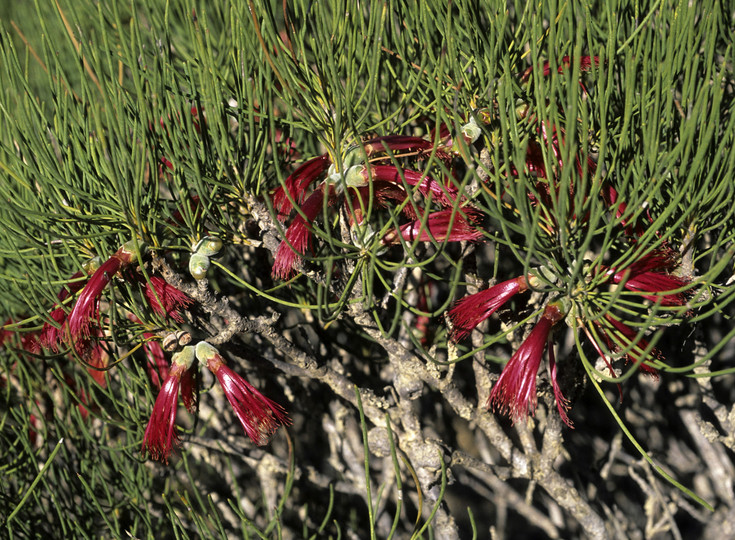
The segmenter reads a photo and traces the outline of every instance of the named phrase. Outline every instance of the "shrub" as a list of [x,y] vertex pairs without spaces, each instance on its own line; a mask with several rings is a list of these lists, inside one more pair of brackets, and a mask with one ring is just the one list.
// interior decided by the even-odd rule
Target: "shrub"
[[0,443],[5,460],[0,495],[3,525],[10,537],[340,537],[445,538],[529,535],[557,538],[728,535],[733,505],[731,352],[734,242],[733,16],[714,1],[681,5],[512,3],[482,6],[472,2],[174,2],[82,2],[6,7],[0,39],[0,172],[0,299],[3,305]]

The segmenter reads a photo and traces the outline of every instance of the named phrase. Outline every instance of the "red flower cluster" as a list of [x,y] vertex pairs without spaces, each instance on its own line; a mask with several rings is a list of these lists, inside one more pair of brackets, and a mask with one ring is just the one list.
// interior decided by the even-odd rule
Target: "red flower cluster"
[[[389,232],[381,240],[383,244],[397,243],[401,239],[412,242],[477,240],[483,234],[476,226],[477,213],[466,206],[466,201],[459,200],[456,186],[447,178],[438,180],[420,171],[397,166],[393,161],[410,156],[415,160],[421,160],[432,150],[439,157],[449,157],[448,148],[436,148],[432,142],[422,138],[405,136],[385,136],[365,141],[362,145],[348,150],[342,164],[344,174],[338,172],[332,159],[326,154],[313,158],[294,171],[272,194],[272,202],[280,220],[285,221],[294,208],[298,206],[298,213],[286,230],[285,237],[276,254],[273,267],[273,277],[288,279],[302,255],[314,253],[312,224],[322,213],[343,202],[351,226],[362,225],[365,219],[365,208],[385,208],[391,203],[402,206],[401,213],[408,222]],[[443,209],[432,213],[425,207],[433,201]],[[417,202],[413,194],[420,195],[424,200]]]
[[[100,302],[104,291],[114,276],[123,273],[132,280],[140,282],[144,289],[143,296],[153,312],[161,316],[179,322],[183,322],[180,310],[187,307],[192,301],[189,297],[157,276],[152,276],[148,282],[138,273],[129,271],[135,260],[135,253],[131,245],[126,244],[102,264],[88,266],[89,277],[83,272],[74,273],[68,285],[57,294],[58,302],[49,314],[49,320],[43,326],[38,338],[39,347],[58,353],[62,347],[67,347],[86,364],[90,375],[102,386],[106,385],[105,373],[109,354],[104,341],[105,335],[100,319]],[[149,340],[145,347],[153,358],[159,354],[155,343],[151,341],[152,335],[148,332],[143,335]],[[79,295],[68,314],[64,304],[67,299],[78,293]],[[131,321],[141,323],[136,317],[132,316]],[[152,375],[154,382],[158,379]],[[155,362],[160,365],[160,359]]]
[[[518,350],[514,353],[491,392],[488,405],[517,419],[534,412],[536,403],[536,377],[547,343],[549,351],[549,374],[560,415],[566,424],[573,426],[566,413],[569,406],[557,383],[557,369],[549,337],[553,326],[565,319],[571,308],[568,301],[559,300],[546,305],[539,321]],[[652,251],[623,269],[603,269],[603,275],[608,278],[595,286],[602,287],[608,284],[621,285],[645,299],[663,306],[685,306],[687,293],[682,292],[690,283],[690,279],[670,274],[675,265],[673,254],[667,250]],[[609,311],[595,318],[581,316],[580,308],[576,313],[576,319],[599,355],[606,362],[611,374],[616,375],[605,351],[621,353],[639,369],[655,376],[657,371],[646,362],[653,357],[660,357],[660,353],[639,336],[640,332],[618,319]],[[490,288],[459,300],[447,314],[451,322],[451,338],[456,341],[460,340],[491,315],[513,296],[526,290],[531,286],[538,287],[541,282],[533,272],[528,278],[520,277],[500,283]]]
[[506,365],[490,394],[488,405],[505,413],[509,413],[512,418],[518,419],[534,413],[537,401],[536,392],[536,378],[545,348],[549,344],[549,373],[560,416],[565,423],[572,425],[566,413],[569,404],[562,394],[556,379],[557,371],[551,343],[549,337],[553,326],[566,317],[561,303],[550,303],[545,308],[539,321],[525,340]]
[[[652,251],[622,268],[600,268],[600,272],[613,284],[620,285],[637,296],[660,306],[681,307],[686,305],[688,298],[687,289],[691,282],[689,278],[670,274],[678,266],[675,254],[668,247]],[[603,349],[613,352],[621,352],[641,370],[656,376],[656,369],[646,364],[646,360],[651,357],[662,358],[660,351],[651,348],[646,340],[639,337],[640,332],[616,318],[612,313],[606,313],[591,321],[583,321],[582,328],[600,356],[607,364],[610,373],[614,375],[614,371]]]
[[455,303],[454,307],[448,312],[448,316],[452,323],[451,334],[453,340],[459,341],[490,316],[513,296],[528,289],[528,284],[525,277],[522,276],[500,283],[483,291],[467,296]]
[[0,347],[9,346],[19,346],[22,351],[35,354],[39,352],[40,348],[40,334],[36,331],[21,331],[22,327],[21,323],[9,317],[0,328]]
[[[623,288],[626,293],[616,293],[615,298],[624,296],[626,319],[635,308],[641,313],[647,309],[647,302],[668,308],[680,308],[686,305],[690,278],[674,274],[678,264],[677,255],[667,247],[662,247],[610,267],[598,265],[587,269],[575,290],[565,295],[551,287],[547,292],[558,295],[545,305],[539,321],[506,365],[490,394],[488,406],[517,419],[533,413],[536,406],[536,378],[545,349],[549,350],[549,375],[560,416],[566,424],[573,425],[567,415],[569,404],[558,385],[553,343],[550,338],[554,327],[565,320],[583,329],[598,354],[604,359],[611,373],[616,375],[608,357],[615,353],[635,363],[636,368],[656,376],[656,369],[650,364],[662,356],[642,336],[648,328],[623,322],[610,306],[596,304],[588,299],[605,292],[610,297],[610,288]],[[529,122],[540,140],[530,140],[526,152],[526,162],[517,167],[511,163],[507,168],[509,177],[517,177],[523,168],[528,175],[538,179],[533,192],[528,194],[532,204],[541,207],[541,217],[550,216],[553,212],[546,212],[560,196],[556,176],[563,166],[562,157],[563,131],[555,126],[538,121],[527,105],[519,109],[519,117]],[[516,295],[532,288],[540,293],[546,292],[544,282],[553,279],[539,270],[497,284],[487,289],[459,300],[448,313],[451,340],[459,341]],[[627,205],[620,200],[619,193],[604,179],[599,194],[610,209],[613,223],[625,235],[641,236],[647,222],[653,221],[646,211],[644,219],[629,222]],[[581,181],[584,174],[594,175],[597,165],[591,158],[577,156],[575,171]],[[569,220],[577,220],[573,205],[573,197],[577,184],[572,181],[566,205]],[[597,57],[582,57],[579,62],[582,72],[598,64]],[[541,148],[551,149],[551,167],[546,166]],[[557,71],[562,72],[571,65],[571,58],[565,57]],[[548,63],[543,66],[542,76],[548,76],[552,71]],[[522,82],[528,80],[534,70],[528,69],[521,77]],[[552,231],[558,224],[547,219],[548,232]],[[637,241],[634,237],[631,241],[631,252],[636,253]]]
[[194,412],[195,395],[198,367],[194,362],[195,358],[212,372],[218,380],[227,399],[232,406],[245,432],[254,443],[260,446],[267,444],[280,425],[288,425],[290,421],[285,411],[281,406],[265,397],[244,379],[227,366],[217,349],[203,340],[195,346],[186,346],[179,352],[174,354],[166,379],[158,395],[145,433],[141,451],[148,454],[154,459],[166,462],[179,441],[175,426],[179,394],[188,412]]
[[179,323],[183,323],[184,319],[180,313],[180,310],[190,305],[192,301],[187,295],[166,282],[163,278],[153,275],[145,285],[145,294],[149,305],[155,313],[166,318],[170,318]]
[[607,270],[607,274],[615,284],[620,284],[630,291],[640,293],[646,299],[664,306],[683,306],[687,299],[683,291],[689,283],[689,279],[671,274],[678,264],[676,255],[669,247],[652,251],[622,268],[612,268]]

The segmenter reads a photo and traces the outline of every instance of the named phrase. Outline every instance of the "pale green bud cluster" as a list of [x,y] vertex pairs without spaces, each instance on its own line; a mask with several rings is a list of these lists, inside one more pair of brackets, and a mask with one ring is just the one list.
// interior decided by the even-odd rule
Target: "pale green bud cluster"
[[199,253],[195,253],[190,257],[189,266],[189,271],[192,277],[197,280],[204,279],[210,266],[210,260],[208,256]]
[[193,249],[194,252],[200,254],[210,257],[216,255],[222,249],[223,245],[222,240],[216,237],[210,236],[205,237],[196,244]]
[[218,253],[223,248],[223,243],[221,239],[211,236],[207,236],[193,246],[194,252],[190,258],[189,265],[189,271],[193,278],[197,280],[204,279],[210,266],[210,258]]

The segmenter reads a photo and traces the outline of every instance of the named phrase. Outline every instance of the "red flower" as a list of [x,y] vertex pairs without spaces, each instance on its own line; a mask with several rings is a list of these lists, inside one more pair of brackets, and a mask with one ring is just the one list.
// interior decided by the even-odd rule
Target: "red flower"
[[375,138],[364,142],[364,149],[369,158],[377,153],[389,151],[392,152],[401,152],[405,155],[405,153],[420,154],[432,150],[433,146],[432,142],[419,137],[396,135],[389,135]]
[[627,204],[623,201],[618,202],[619,195],[616,189],[605,180],[602,185],[601,195],[605,203],[610,207],[615,209],[615,216],[623,226],[626,234],[630,236],[642,236],[646,229],[646,220],[649,225],[654,221],[648,211],[645,212],[645,216],[641,215],[631,224],[628,219],[623,217],[627,211]]
[[0,346],[4,346],[5,342],[12,338],[15,334],[15,332],[11,330],[7,330],[5,327],[13,324],[14,322],[12,318],[8,318],[5,322],[1,328],[0,326]]
[[288,193],[297,205],[302,204],[305,199],[308,188],[329,168],[331,162],[327,154],[325,154],[311,159],[306,162],[296,169],[285,181],[285,185],[277,188],[273,191],[272,200],[274,208],[278,213],[279,220],[285,220],[293,208],[293,204],[286,193]]
[[[537,402],[536,387],[536,377],[553,325],[562,320],[565,316],[556,304],[548,304],[545,309],[540,320],[520,347],[513,355],[503,370],[500,377],[491,391],[488,402],[488,407],[509,415],[515,420],[530,415],[534,414]],[[553,390],[556,397],[558,410],[564,422],[571,426],[565,410],[568,406],[567,401],[561,393],[556,378],[556,364],[551,356],[549,368]]]
[[478,325],[488,318],[514,295],[527,290],[528,284],[525,277],[521,276],[495,285],[483,291],[467,296],[456,302],[453,308],[448,312],[448,316],[452,323],[451,336],[452,340],[459,341],[472,331]]
[[686,304],[687,300],[686,296],[683,292],[673,293],[674,290],[680,289],[688,284],[689,280],[684,278],[657,272],[646,272],[627,279],[621,276],[620,281],[624,281],[624,287],[630,291],[639,292],[649,292],[658,294],[644,294],[643,297],[655,303],[659,303],[664,306],[681,306]]
[[[526,150],[525,168],[529,174],[541,179],[535,183],[535,192],[528,192],[533,205],[540,203],[548,209],[554,208],[553,198],[561,195],[557,176],[564,166],[563,156],[565,152],[565,130],[547,121],[540,121],[528,104],[517,108],[517,114],[525,119],[532,125],[539,136],[538,140],[529,140]],[[599,58],[594,56],[583,56],[576,58],[564,56],[556,70],[559,74],[571,66],[573,62],[579,65],[581,71],[589,71],[592,65],[599,65]],[[586,163],[586,175],[591,178],[594,174],[597,166],[594,160],[589,157],[579,154],[574,158],[576,171],[580,179],[584,176]],[[577,182],[569,182],[568,193],[564,194],[571,221],[576,219],[574,203]],[[520,77],[521,82],[527,82],[532,74],[538,71],[539,67],[528,67]],[[509,172],[512,177],[519,177],[520,164],[510,163]],[[541,75],[545,77],[552,73],[551,64],[547,61],[541,67]],[[542,215],[543,219],[550,221],[549,226],[553,228],[557,226],[555,219],[548,215]],[[605,201],[612,205],[606,197],[615,191],[610,188],[611,192],[603,189],[602,196]],[[544,148],[549,149],[548,161],[551,166],[547,167],[547,161],[544,157]],[[588,94],[584,84],[579,81],[583,94]],[[585,220],[587,215],[579,218]]]
[[[581,56],[578,60],[579,67],[581,72],[589,71],[592,65],[599,66],[599,56]],[[561,64],[557,67],[557,73],[563,73],[563,71],[571,66],[572,62],[572,57],[568,56],[564,56],[561,60]],[[533,65],[525,70],[521,76],[521,81],[526,82],[534,70]],[[551,74],[551,69],[549,61],[545,61],[542,67],[542,72],[543,76],[547,76]],[[586,95],[588,91],[580,80],[580,85]]]
[[[164,156],[161,156],[160,159],[161,164],[165,166],[167,169],[172,170],[174,169],[173,163]],[[162,170],[159,165],[159,175],[163,175],[163,170]]]
[[290,421],[284,409],[279,405],[265,397],[252,386],[243,378],[230,369],[213,346],[206,342],[200,342],[197,346],[197,356],[201,363],[205,363],[210,371],[215,375],[246,433],[255,444],[261,446],[267,444],[280,425],[288,425]]
[[66,311],[61,307],[52,310],[49,316],[56,324],[52,324],[48,322],[44,323],[39,339],[40,343],[44,348],[57,352],[63,337],[64,328],[66,323],[67,317]]
[[[407,242],[429,242],[433,240],[437,242],[474,241],[482,237],[483,233],[472,224],[470,220],[459,212],[455,212],[451,209],[446,209],[429,214],[425,223],[420,219],[400,226],[400,236]],[[387,233],[382,241],[384,244],[397,243],[399,233],[394,230]]]
[[668,271],[676,266],[675,256],[668,249],[652,251],[621,270],[611,269],[607,272],[612,275],[612,281],[617,284],[622,283],[625,288],[633,292],[656,293],[654,294],[642,294],[643,297],[655,303],[659,302],[664,306],[681,306],[687,303],[687,298],[684,292],[671,292],[683,288],[691,282],[688,278],[671,275]]
[[381,181],[403,187],[403,178],[409,186],[415,186],[421,194],[428,198],[430,194],[435,201],[444,206],[449,206],[453,204],[458,191],[456,187],[450,184],[442,184],[421,172],[407,169],[400,169],[394,165],[372,165],[369,170],[367,168],[363,170],[362,175],[367,181],[368,175],[374,181]]
[[172,359],[172,365],[167,378],[157,397],[145,434],[141,451],[146,452],[154,459],[168,462],[168,458],[174,446],[178,444],[178,436],[175,429],[175,422],[180,388],[186,407],[191,410],[193,404],[194,374],[191,368],[195,355],[193,347],[185,347],[182,351],[174,355]]
[[[311,224],[322,210],[324,199],[324,186],[319,186],[302,205],[301,210],[305,215],[298,214],[286,231],[285,239],[280,245],[274,259],[272,274],[275,278],[288,279],[299,259],[305,254],[307,250],[312,251],[311,246],[312,231]],[[331,204],[334,199],[334,190],[330,185],[327,204]]]
[[122,262],[120,258],[113,256],[100,266],[84,288],[69,316],[68,323],[71,336],[74,339],[89,335],[90,322],[99,320],[99,302],[102,292],[109,282],[114,274],[120,269]]
[[169,317],[180,323],[185,322],[178,310],[186,307],[192,303],[192,300],[184,293],[175,287],[167,283],[163,278],[156,276],[152,276],[146,285],[145,290],[145,295],[150,306],[156,314],[166,317]]
[[608,314],[601,319],[594,322],[602,334],[597,337],[588,328],[583,326],[585,333],[599,355],[605,362],[611,374],[615,376],[614,370],[603,351],[599,339],[601,338],[607,350],[616,352],[625,351],[626,358],[636,364],[640,370],[658,379],[657,370],[645,363],[646,359],[653,357],[662,358],[661,352],[657,349],[653,348],[649,350],[649,342],[643,339],[635,340],[639,332]]
[[[201,135],[201,127],[199,121],[197,120],[199,117],[199,112],[195,104],[190,110],[193,120],[192,119],[193,126],[197,133]],[[201,117],[206,126],[206,119],[203,113]]]
[[[65,327],[67,319],[67,314],[64,308],[60,306],[52,310],[49,315],[56,325],[45,321],[39,337],[40,346],[58,353],[59,344],[64,340]],[[85,275],[81,271],[76,273],[70,278],[71,282],[66,285],[57,295],[58,305],[71,295],[82,289],[86,285],[86,280],[78,279]]]
[[[165,357],[164,352],[159,339],[155,334],[148,332],[143,332],[142,335],[145,340],[143,345],[147,359],[147,363],[146,367],[153,386],[160,389],[161,385],[161,378],[166,379],[169,373],[169,364]],[[142,325],[142,321],[133,314],[129,314],[128,318],[134,323]]]
[[106,375],[109,358],[109,354],[106,342],[102,340],[104,333],[101,328],[95,325],[91,331],[92,335],[78,339],[74,343],[74,350],[78,356],[86,366],[88,372],[93,379],[102,387],[106,387],[107,382]]
[[128,265],[133,261],[134,253],[126,244],[96,270],[82,291],[68,318],[68,325],[71,337],[75,339],[89,335],[90,323],[99,321],[99,302],[102,292],[115,274],[122,268]]
[[8,318],[2,326],[0,326],[0,347],[5,346],[6,342],[15,338],[17,339],[16,343],[19,342],[20,348],[24,351],[36,354],[40,351],[39,333],[35,331],[24,331],[19,327],[12,329],[7,329],[8,326],[13,326],[16,322],[12,318]]
[[[275,278],[288,279],[299,259],[308,251],[313,253],[311,224],[319,215],[327,197],[327,206],[331,206],[343,198],[348,210],[350,222],[362,222],[363,209],[371,206],[364,201],[368,196],[373,197],[378,206],[384,206],[388,199],[401,203],[411,194],[405,189],[405,184],[416,187],[417,191],[445,206],[452,205],[456,189],[441,184],[422,173],[410,170],[400,171],[397,166],[379,164],[394,157],[419,156],[433,148],[433,143],[422,138],[401,136],[387,136],[365,141],[362,147],[349,148],[345,155],[344,171],[338,173],[327,153],[307,161],[285,180],[284,185],[275,189],[272,194],[272,201],[279,220],[284,221],[295,205],[300,205],[300,211],[286,231],[285,237],[276,254],[272,274]],[[405,205],[403,212],[410,215],[413,210],[412,205]],[[366,157],[370,159],[371,165],[369,169],[364,163]],[[307,196],[308,190],[320,181],[319,185]],[[344,187],[350,188],[350,194],[345,196]],[[381,152],[389,153],[384,156],[375,156]],[[347,185],[340,180],[343,173]],[[417,218],[414,210],[412,218]]]
[[161,378],[166,379],[169,373],[169,366],[166,361],[164,353],[160,343],[154,334],[148,333],[142,333],[145,340],[144,347],[148,362],[147,367],[151,383],[157,388],[161,388]]

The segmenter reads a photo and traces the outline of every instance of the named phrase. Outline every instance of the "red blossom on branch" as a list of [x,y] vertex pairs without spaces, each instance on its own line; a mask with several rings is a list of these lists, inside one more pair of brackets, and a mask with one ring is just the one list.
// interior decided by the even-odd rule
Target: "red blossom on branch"
[[641,215],[631,223],[629,218],[624,218],[628,208],[627,203],[621,200],[617,191],[609,182],[604,181],[602,186],[601,195],[603,200],[607,205],[615,210],[615,218],[619,220],[627,235],[632,236],[639,236],[643,235],[647,228],[654,221],[646,209],[645,215]]
[[232,407],[248,437],[258,446],[266,445],[280,426],[290,424],[290,420],[282,407],[264,396],[243,378],[230,369],[214,347],[206,342],[200,342],[196,348],[198,360],[205,364],[218,380],[228,401]]
[[150,306],[156,314],[164,317],[168,317],[180,323],[185,322],[180,313],[180,310],[190,305],[193,301],[187,295],[175,287],[167,283],[163,278],[156,276],[152,276],[146,284],[144,292]]
[[[296,264],[307,251],[312,252],[312,233],[311,224],[322,210],[324,202],[324,186],[319,186],[302,205],[301,210],[305,215],[298,214],[292,223],[286,231],[285,238],[281,243],[275,256],[272,271],[273,276],[280,279],[288,279],[292,273]],[[329,185],[327,204],[332,204],[334,200],[334,189]]]
[[[589,71],[593,64],[599,67],[599,56],[594,56],[585,55],[579,57],[577,61],[581,72]],[[573,57],[568,56],[564,56],[561,60],[560,64],[557,68],[557,73],[562,73],[567,69],[572,66]],[[541,72],[544,77],[551,75],[551,66],[549,61],[545,61],[541,68]],[[535,69],[532,65],[524,71],[520,78],[522,82],[526,82]],[[587,89],[581,81],[579,83],[585,95],[588,94]]]
[[179,440],[175,428],[175,423],[180,390],[185,404],[189,410],[193,407],[194,399],[194,373],[191,368],[195,357],[194,347],[186,347],[181,351],[173,356],[171,368],[165,381],[156,399],[152,414],[145,432],[141,451],[150,455],[153,459],[168,462],[168,458]]
[[[284,221],[296,205],[301,208],[286,231],[285,238],[276,252],[272,274],[275,278],[289,279],[298,260],[308,252],[313,253],[312,238],[312,223],[318,216],[325,203],[329,207],[334,206],[338,200],[344,201],[351,224],[363,222],[363,209],[369,207],[368,198],[372,198],[375,207],[384,207],[389,200],[399,205],[412,195],[406,188],[414,186],[419,193],[443,206],[453,206],[457,193],[456,187],[439,182],[424,173],[408,169],[403,170],[393,164],[383,164],[392,157],[421,156],[433,148],[433,143],[422,138],[403,136],[384,136],[365,141],[361,147],[356,146],[347,150],[342,172],[336,171],[332,159],[326,154],[311,159],[298,168],[270,196],[279,221]],[[416,203],[403,205],[402,212],[412,219],[417,219]],[[364,163],[366,158],[370,160],[370,166]]]
[[455,303],[453,307],[447,314],[452,324],[451,335],[452,340],[457,341],[461,340],[477,326],[489,317],[512,297],[516,294],[527,290],[528,284],[525,277],[522,276],[499,283],[487,289],[465,297]]
[[[628,360],[633,362],[637,365],[639,369],[657,378],[658,377],[656,369],[646,364],[645,360],[651,357],[662,358],[661,352],[654,348],[650,348],[647,340],[641,338],[637,340],[638,331],[608,314],[603,319],[595,322],[602,333],[602,337],[608,350],[615,351],[625,351],[625,355]],[[593,345],[600,355],[607,362],[597,342],[592,338]]]
[[60,343],[62,342],[66,324],[67,316],[66,312],[63,307],[59,307],[52,310],[49,316],[55,324],[44,322],[39,339],[40,344],[45,348],[53,351],[58,352]]
[[[618,376],[602,346],[611,352],[624,352],[626,360],[634,362],[639,370],[658,380],[658,374],[655,368],[647,364],[646,360],[652,357],[661,358],[661,352],[654,348],[649,348],[649,343],[644,339],[635,339],[639,332],[607,313],[603,318],[592,321],[597,331],[582,321],[580,325],[592,345],[600,357],[605,363],[610,374],[614,378]],[[623,398],[622,386],[618,384],[621,403]]]
[[66,299],[80,290],[86,285],[86,280],[79,279],[85,276],[84,272],[80,271],[71,276],[70,281],[57,295],[58,302],[56,307],[50,312],[49,316],[56,324],[45,322],[43,326],[39,337],[39,341],[42,347],[58,353],[59,345],[65,338],[67,314],[64,308],[59,305]]
[[418,171],[406,169],[400,169],[393,165],[373,165],[369,169],[365,168],[362,173],[363,176],[366,180],[381,181],[401,187],[403,187],[403,179],[410,186],[414,186],[420,193],[426,197],[431,196],[434,201],[443,206],[452,206],[458,193],[457,187],[449,183],[441,183],[424,173]]
[[72,340],[82,337],[89,336],[91,323],[99,320],[99,303],[102,292],[109,282],[113,275],[117,273],[121,266],[122,262],[119,258],[113,256],[100,266],[100,267],[90,279],[77,300],[68,318],[68,326]]
[[284,185],[275,189],[272,194],[272,202],[280,220],[285,220],[288,216],[293,208],[293,204],[289,198],[288,194],[297,205],[301,205],[304,201],[309,188],[314,183],[326,172],[330,165],[331,161],[326,153],[311,159],[300,166],[285,180]]
[[[161,378],[166,379],[169,373],[169,363],[166,359],[159,339],[155,334],[148,332],[143,332],[142,335],[145,340],[143,346],[146,355],[147,361],[146,367],[153,386],[160,389],[161,385]],[[129,320],[136,324],[143,325],[142,321],[132,313],[128,315]]]
[[396,135],[389,135],[374,138],[364,142],[363,146],[368,157],[371,157],[381,152],[401,153],[403,156],[407,153],[418,155],[431,151],[434,146],[432,142],[420,137]]
[[156,336],[150,333],[142,333],[145,340],[144,347],[147,359],[147,367],[151,383],[157,388],[161,388],[161,379],[167,379],[169,372],[169,365],[166,360],[163,350],[159,341]]
[[[272,201],[274,208],[277,212],[279,220],[285,220],[293,209],[293,202],[299,206],[305,201],[309,188],[317,182],[329,169],[333,162],[328,154],[323,154],[307,161],[300,166],[284,181],[284,185],[277,188],[272,192]],[[386,136],[368,140],[363,143],[363,148],[367,157],[371,157],[380,152],[405,152],[422,153],[432,148],[431,142],[419,137],[397,136]],[[356,147],[351,151],[358,151]]]
[[[506,365],[490,394],[488,402],[488,407],[512,417],[514,421],[527,416],[534,414],[537,402],[536,385],[537,373],[545,350],[547,345],[552,327],[565,317],[558,304],[551,303],[547,305],[539,321],[525,340]],[[557,373],[556,364],[552,355],[550,359],[549,370],[553,389],[556,397],[558,410],[564,422],[572,426],[566,414],[567,402],[559,389],[556,377]]]
[[402,225],[398,231],[389,231],[382,240],[385,245],[398,242],[399,235],[407,242],[427,242],[434,241],[438,242],[475,241],[483,237],[483,232],[473,224],[470,218],[459,212],[455,212],[451,209],[446,209],[429,214],[425,222],[421,219]]
[[11,318],[8,318],[2,326],[0,326],[0,347],[5,346],[6,342],[11,341],[15,338],[23,351],[29,352],[34,354],[40,352],[39,333],[36,331],[25,331],[18,327],[14,329],[9,329],[6,327],[15,325],[17,321],[15,321]]
[[122,268],[133,262],[134,254],[127,245],[122,247],[96,270],[83,289],[68,318],[68,326],[71,339],[89,336],[91,322],[99,322],[99,302],[103,291],[114,275]]
[[674,253],[667,249],[658,249],[650,252],[639,259],[621,269],[610,268],[607,272],[614,284],[621,284],[630,291],[651,294],[642,294],[643,297],[655,303],[659,303],[663,306],[681,306],[686,304],[687,296],[685,292],[673,292],[683,288],[692,282],[689,278],[671,275],[668,271],[676,267],[676,258]]
[[95,325],[90,328],[90,335],[77,339],[74,343],[74,351],[85,365],[89,374],[102,388],[106,387],[107,383],[106,375],[109,358],[108,344],[102,339],[106,336],[99,326]]

